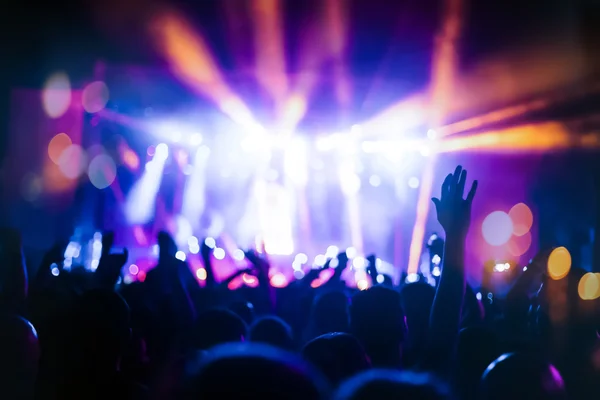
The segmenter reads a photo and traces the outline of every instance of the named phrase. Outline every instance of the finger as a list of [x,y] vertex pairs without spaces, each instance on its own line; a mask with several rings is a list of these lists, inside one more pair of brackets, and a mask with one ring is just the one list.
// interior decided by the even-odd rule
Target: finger
[[452,174],[448,174],[444,181],[442,185],[441,197],[442,199],[446,197],[449,193],[450,191],[450,187],[452,179]]
[[467,203],[470,204],[471,204],[476,193],[478,185],[478,181],[476,179],[473,183],[471,188],[466,199]]
[[440,210],[440,206],[441,204],[440,199],[436,198],[431,198],[432,202],[433,202],[436,209],[436,213],[438,213],[439,215]]
[[467,175],[467,171],[463,169],[460,175],[457,186],[456,191],[456,192],[461,198],[461,200],[464,193],[465,186]]
[[450,186],[449,194],[452,195],[457,192],[457,187],[460,177],[462,170],[462,166],[458,165],[452,175],[452,178]]
[[109,231],[110,232],[105,232],[102,236],[102,253],[106,255],[107,253],[108,255],[114,243],[114,233]]

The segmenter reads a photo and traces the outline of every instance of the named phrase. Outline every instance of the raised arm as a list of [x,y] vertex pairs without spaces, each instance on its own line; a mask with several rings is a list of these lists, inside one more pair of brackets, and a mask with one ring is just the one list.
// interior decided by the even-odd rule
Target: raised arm
[[438,219],[446,234],[446,238],[442,272],[431,311],[430,319],[428,364],[433,363],[430,367],[438,368],[447,362],[451,356],[455,345],[460,325],[462,306],[466,288],[464,257],[465,243],[466,236],[469,229],[471,216],[471,205],[477,189],[477,181],[474,181],[466,198],[463,197],[467,175],[467,171],[458,166],[453,174],[447,176],[443,184],[440,198],[433,198]]

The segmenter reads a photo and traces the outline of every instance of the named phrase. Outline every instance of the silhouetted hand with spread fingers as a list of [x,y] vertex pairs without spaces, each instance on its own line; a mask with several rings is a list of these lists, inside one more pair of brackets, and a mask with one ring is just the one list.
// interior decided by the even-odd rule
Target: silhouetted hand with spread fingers
[[465,237],[469,228],[471,219],[471,208],[473,200],[477,190],[478,182],[474,181],[465,199],[463,198],[467,176],[467,171],[460,166],[457,166],[453,174],[449,174],[443,182],[440,198],[432,198],[437,214],[437,218],[447,235],[458,235]]

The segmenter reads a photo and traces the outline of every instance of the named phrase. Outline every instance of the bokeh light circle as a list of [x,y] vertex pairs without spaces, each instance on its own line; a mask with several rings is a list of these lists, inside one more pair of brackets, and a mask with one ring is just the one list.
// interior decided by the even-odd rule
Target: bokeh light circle
[[82,100],[83,108],[89,113],[95,113],[103,110],[108,102],[109,98],[109,92],[108,88],[104,82],[100,81],[96,81],[89,84],[83,89],[82,96]]
[[98,189],[104,189],[112,184],[116,177],[116,164],[110,155],[104,154],[100,154],[93,158],[88,167],[88,175],[91,183]]
[[278,288],[282,288],[288,285],[287,279],[284,274],[283,274],[279,272],[275,274],[270,278],[270,283],[272,287]]
[[32,202],[38,199],[41,194],[43,190],[43,183],[42,178],[32,173],[27,173],[23,178],[20,185],[21,193],[22,197],[27,201]]
[[600,297],[600,274],[591,272],[585,274],[580,280],[578,286],[578,294],[582,300],[594,300]]
[[61,154],[70,146],[72,145],[72,141],[70,137],[65,133],[59,133],[53,137],[50,141],[48,145],[48,155],[52,162],[58,165]]
[[77,178],[86,170],[87,162],[87,156],[85,150],[80,146],[76,144],[72,144],[62,152],[58,160],[59,169],[66,178],[73,179]]
[[512,236],[508,242],[507,249],[510,254],[515,257],[519,257],[526,253],[529,249],[531,245],[532,241],[532,237],[530,231],[521,236]]
[[68,109],[71,102],[71,86],[68,76],[63,72],[53,74],[49,77],[44,86],[42,93],[42,105],[45,112],[50,118],[60,118]]
[[485,218],[482,224],[482,233],[484,238],[487,243],[493,246],[501,246],[507,243],[511,237],[513,232],[513,224],[511,219],[508,214],[502,211],[494,211]]
[[567,276],[570,270],[572,261],[571,256],[568,250],[564,247],[558,247],[552,251],[548,259],[547,266],[548,275],[555,280],[559,280]]
[[522,236],[529,232],[532,226],[533,222],[533,215],[531,210],[525,203],[519,203],[512,207],[508,214],[513,222],[513,234],[516,236]]

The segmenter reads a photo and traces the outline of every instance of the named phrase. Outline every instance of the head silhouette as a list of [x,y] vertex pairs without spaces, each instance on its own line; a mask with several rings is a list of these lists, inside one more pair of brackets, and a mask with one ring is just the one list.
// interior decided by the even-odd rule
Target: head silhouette
[[123,298],[115,292],[108,290],[91,290],[83,294],[77,301],[73,320],[75,337],[74,338],[74,355],[77,361],[73,367],[78,369],[80,373],[85,373],[84,368],[93,368],[110,374],[116,370],[130,338],[131,332],[130,312],[129,307]]
[[448,389],[443,385],[435,380],[431,375],[423,373],[407,372],[402,372],[391,370],[378,370],[376,369],[364,372],[350,379],[341,385],[334,399],[339,400],[363,400],[386,399],[419,400],[447,400],[451,398]]
[[517,400],[527,400],[531,399],[546,400],[559,400],[566,399],[563,379],[556,368],[536,355],[521,353],[509,353],[501,356],[492,362],[484,372],[481,383],[480,398],[484,400],[502,400],[506,399]]
[[370,362],[360,342],[352,335],[345,333],[330,333],[317,337],[306,344],[302,350],[302,356],[320,370],[334,385],[338,385],[342,381],[357,373],[370,368]]
[[351,327],[351,333],[357,337],[364,347],[374,366],[381,367],[398,367],[401,360],[401,346],[405,337],[406,329],[405,317],[399,293],[391,289],[380,286],[376,286],[360,292],[353,296],[350,309]]
[[312,321],[316,335],[333,332],[348,332],[348,299],[344,293],[339,291],[330,291],[318,296],[314,301],[312,308]]
[[251,399],[321,399],[326,398],[328,389],[326,384],[322,377],[301,360],[292,354],[267,345],[248,343],[231,343],[213,348],[195,365],[189,365],[187,369],[187,375],[180,399],[222,399],[226,398]]
[[0,347],[0,398],[28,399],[33,398],[33,391],[36,381],[40,352],[38,343],[37,334],[33,326],[26,320],[16,315],[0,314],[0,330],[1,334]]
[[247,334],[247,327],[244,321],[236,314],[226,309],[211,309],[200,314],[196,320],[191,331],[191,346],[198,350],[205,350],[217,345],[230,342],[236,342],[245,341]]
[[294,346],[293,339],[292,330],[288,324],[280,318],[273,316],[267,316],[261,318],[254,322],[250,329],[250,340],[254,342],[268,344],[286,350],[292,350]]

